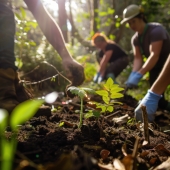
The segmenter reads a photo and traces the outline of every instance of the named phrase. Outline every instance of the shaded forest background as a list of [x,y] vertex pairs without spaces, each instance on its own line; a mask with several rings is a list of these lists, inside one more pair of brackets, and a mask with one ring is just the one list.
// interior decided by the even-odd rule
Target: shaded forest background
[[[62,31],[65,40],[67,44],[67,47],[74,58],[84,65],[86,78],[84,86],[92,86],[92,79],[97,70],[98,66],[96,60],[97,51],[91,44],[91,38],[95,32],[102,32],[107,35],[108,38],[113,40],[119,44],[126,52],[129,56],[131,63],[122,73],[118,78],[118,82],[123,86],[131,70],[133,57],[131,45],[131,38],[134,32],[129,29],[128,24],[124,25],[120,25],[123,9],[130,4],[142,5],[148,22],[159,22],[164,25],[170,33],[170,4],[168,0],[96,0],[42,0],[45,6],[54,19],[59,25]],[[61,62],[61,58],[48,42],[46,40],[33,17],[22,0],[12,1],[9,2],[15,13],[16,19],[16,35],[15,46],[16,64],[19,68],[19,72],[26,73],[34,69],[37,65],[43,61],[47,61],[55,66],[60,71],[62,71]],[[146,74],[140,82],[138,89],[128,92],[136,98],[139,99],[146,93],[148,87],[148,74]],[[62,91],[65,86],[65,82],[61,80],[60,86],[56,84],[55,90]],[[168,86],[166,95],[170,97],[170,88]]]

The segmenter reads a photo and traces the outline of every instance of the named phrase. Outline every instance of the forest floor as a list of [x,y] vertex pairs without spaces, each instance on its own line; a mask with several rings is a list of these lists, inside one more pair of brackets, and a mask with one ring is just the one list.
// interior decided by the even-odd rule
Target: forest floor
[[[145,137],[142,123],[136,123],[133,118],[134,114],[134,109],[138,102],[129,96],[125,96],[122,100],[123,105],[115,105],[114,112],[103,115],[98,119],[95,118],[83,119],[83,125],[80,130],[77,125],[79,122],[79,114],[75,114],[76,110],[80,109],[78,101],[73,101],[66,103],[61,100],[54,103],[54,107],[58,108],[56,112],[52,113],[50,109],[46,108],[39,111],[35,116],[20,127],[18,138],[18,145],[14,163],[14,169],[21,170],[93,170],[97,169],[108,170],[139,169],[143,170],[148,169],[153,169],[164,162],[167,167],[167,161],[170,154],[170,137],[169,133],[170,125],[170,114],[158,110],[154,124],[149,124],[149,137],[150,143],[144,143]],[[114,118],[122,117],[122,116],[126,117],[116,122]],[[84,106],[84,110],[89,107],[85,102]],[[63,126],[60,126],[63,121]]]

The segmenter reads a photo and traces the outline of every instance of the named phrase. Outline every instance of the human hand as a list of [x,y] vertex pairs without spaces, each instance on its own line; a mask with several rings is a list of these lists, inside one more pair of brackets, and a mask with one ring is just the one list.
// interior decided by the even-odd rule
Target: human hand
[[127,88],[132,88],[137,87],[138,84],[143,75],[138,72],[131,72],[131,73],[128,79],[125,84],[126,84]]
[[82,65],[72,58],[67,59],[69,58],[65,59],[63,59],[62,62],[63,67],[66,73],[66,77],[73,83],[70,85],[74,86],[78,86],[82,84],[85,78],[84,71],[84,69]]
[[99,74],[101,73],[99,72],[94,76],[93,81],[96,83],[101,83],[103,81],[103,77]]
[[142,112],[141,108],[142,104],[144,106],[146,106],[146,110],[148,115],[148,122],[153,122],[155,117],[155,113],[157,109],[159,100],[160,100],[161,97],[162,96],[155,93],[150,90],[149,89],[147,93],[138,106],[135,110],[135,116],[137,121],[142,121],[143,123]]

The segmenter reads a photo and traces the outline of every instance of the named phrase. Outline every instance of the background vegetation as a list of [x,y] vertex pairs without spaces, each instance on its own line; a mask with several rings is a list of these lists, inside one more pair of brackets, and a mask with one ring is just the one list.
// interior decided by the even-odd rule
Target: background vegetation
[[[127,53],[132,62],[133,56],[130,42],[133,32],[128,27],[128,25],[119,25],[122,18],[122,12],[125,7],[132,4],[142,5],[148,22],[159,22],[163,24],[169,32],[170,30],[170,5],[168,0],[96,0],[42,0],[48,10],[60,26],[64,36],[67,46],[73,57],[84,65],[86,78],[85,82],[86,86],[91,84],[92,79],[97,70],[96,55],[97,50],[91,45],[90,41],[91,37],[94,33],[99,31],[105,33],[109,39],[116,41]],[[16,64],[19,68],[19,71],[23,73],[27,73],[37,66],[41,61],[47,61],[55,66],[60,71],[62,70],[61,65],[61,59],[57,53],[46,40],[33,17],[22,0],[12,1],[9,2],[15,13],[17,26],[16,33],[15,49],[16,59]],[[148,87],[148,75],[143,77],[143,78],[137,90],[129,91],[135,98],[140,99],[145,94]],[[118,82],[123,85],[131,71],[131,64],[122,73],[118,78]],[[56,89],[59,91],[64,89],[61,83],[60,86],[56,85]],[[169,96],[170,90],[170,86],[167,90],[167,97]]]

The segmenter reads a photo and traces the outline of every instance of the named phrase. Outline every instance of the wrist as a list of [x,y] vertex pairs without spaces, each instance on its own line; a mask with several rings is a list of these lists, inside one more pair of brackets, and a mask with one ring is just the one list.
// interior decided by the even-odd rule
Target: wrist
[[148,93],[155,98],[159,99],[163,96],[161,95],[156,93],[151,90],[148,90]]
[[147,72],[143,69],[141,69],[137,72],[140,73],[142,75],[143,75]]

